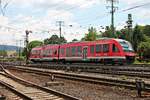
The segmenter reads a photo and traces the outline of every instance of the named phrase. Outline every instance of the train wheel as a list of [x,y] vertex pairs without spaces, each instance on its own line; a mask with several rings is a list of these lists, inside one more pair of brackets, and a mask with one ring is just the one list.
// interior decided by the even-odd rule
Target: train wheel
[[64,64],[66,64],[66,62],[64,58],[61,62]]
[[119,63],[120,66],[125,65],[123,63]]
[[115,64],[113,61],[112,63],[111,63],[113,67]]

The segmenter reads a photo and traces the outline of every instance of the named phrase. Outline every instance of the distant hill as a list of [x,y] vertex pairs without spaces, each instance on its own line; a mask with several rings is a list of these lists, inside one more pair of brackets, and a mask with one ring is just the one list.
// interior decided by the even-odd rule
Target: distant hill
[[[19,50],[20,47],[9,45],[0,45],[0,50],[12,51],[16,51]],[[22,46],[21,49],[23,49]]]

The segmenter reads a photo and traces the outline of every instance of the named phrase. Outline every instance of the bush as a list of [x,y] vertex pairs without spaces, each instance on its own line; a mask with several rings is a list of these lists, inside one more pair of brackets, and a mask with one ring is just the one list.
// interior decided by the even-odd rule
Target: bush
[[148,41],[146,42],[141,42],[138,47],[138,53],[140,58],[143,59],[149,59],[150,57],[150,42]]

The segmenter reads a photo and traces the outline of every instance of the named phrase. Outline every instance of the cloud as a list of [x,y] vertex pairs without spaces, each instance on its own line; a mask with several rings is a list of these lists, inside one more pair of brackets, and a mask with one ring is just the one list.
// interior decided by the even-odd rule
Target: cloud
[[71,12],[63,10],[48,10],[46,16],[50,18],[50,19],[55,21],[58,20],[65,20],[63,21],[71,20],[73,18],[73,14]]
[[144,9],[139,12],[141,13],[137,13],[140,18],[143,19],[149,19],[150,17],[150,13],[149,9]]
[[[63,36],[69,41],[70,41],[75,38],[79,40],[84,36],[87,31],[87,29],[80,27],[81,25],[79,24],[83,24],[83,26],[88,26],[83,23],[79,20],[75,20],[79,18],[75,18],[77,14],[81,14],[83,18],[84,16],[83,21],[86,15],[82,15],[86,12],[81,13],[83,12],[80,11],[87,11],[87,12],[91,10],[93,11],[92,15],[95,16],[94,14],[94,10],[96,9],[100,9],[106,5],[101,6],[99,5],[106,3],[106,0],[12,0],[10,8],[11,7],[15,12],[14,17],[10,14],[11,17],[6,17],[0,16],[0,25],[4,27],[0,27],[0,32],[3,36],[4,37],[0,37],[1,41],[10,44],[14,44],[13,40],[24,39],[23,35],[25,35],[25,30],[31,30],[34,32],[30,34],[30,38],[29,39],[30,41],[35,40],[42,40],[46,38],[48,38],[52,35],[55,34],[59,35],[59,27],[60,26],[56,25],[56,21],[64,21],[64,26],[62,26],[62,36]],[[145,6],[141,8],[140,7],[140,11],[136,9],[130,11],[133,15],[134,18],[135,16],[139,18],[148,19],[150,18],[150,14],[148,9],[145,7],[149,7],[150,6]],[[126,8],[130,7],[144,3],[145,3],[145,0],[118,0],[121,2],[117,5],[124,3]],[[119,25],[118,27],[119,29],[124,26],[123,25]],[[88,17],[90,20],[90,16],[87,15],[87,19]],[[106,23],[98,23],[101,24],[108,24]],[[70,10],[72,9],[77,9],[75,10]],[[11,37],[6,37],[9,35]]]
[[[35,40],[45,40],[43,39],[48,38],[52,35],[55,34],[59,35],[59,27],[60,26],[56,25],[56,21],[64,21],[64,26],[62,26],[62,35],[64,35],[67,40],[71,41],[76,33],[76,32],[80,32],[79,29],[78,29],[75,27],[74,26],[79,26],[79,24],[73,21],[74,16],[73,15],[73,14],[68,11],[62,10],[48,10],[45,15],[37,18],[33,16],[25,16],[20,14],[15,17],[14,20],[20,19],[19,21],[15,21],[17,22],[12,24],[11,27],[15,27],[16,30],[13,30],[17,32],[17,37],[14,38],[18,39],[21,38],[22,35],[25,35],[25,30],[31,30],[34,32],[30,34],[30,38],[29,39],[30,41]],[[74,25],[72,26],[74,27],[69,27],[69,25]],[[12,40],[8,41],[6,41],[10,43]],[[80,36],[79,34],[78,36]]]
[[13,0],[13,4],[15,4],[22,7],[27,7],[29,6],[34,8],[35,7],[37,9],[54,9],[52,8],[59,9],[66,9],[66,8],[68,9],[73,7],[74,9],[74,7],[81,8],[85,8],[90,7],[96,4],[98,4],[102,3],[98,0],[37,0],[39,1],[35,0]]
[[9,21],[9,18],[8,17],[0,16],[0,25],[7,25]]
[[146,1],[144,0],[120,0],[123,2],[129,5],[134,5],[138,4],[143,3]]
[[[142,0],[122,0],[122,2],[124,2],[126,4],[125,9],[129,9],[130,10],[125,11],[127,12],[125,13],[130,13],[134,16],[133,17],[134,22],[140,24],[141,23],[145,23],[142,21],[149,19],[150,17],[150,10],[149,12],[150,6],[150,1],[146,0],[148,1]],[[132,8],[134,9],[130,9],[128,8]]]

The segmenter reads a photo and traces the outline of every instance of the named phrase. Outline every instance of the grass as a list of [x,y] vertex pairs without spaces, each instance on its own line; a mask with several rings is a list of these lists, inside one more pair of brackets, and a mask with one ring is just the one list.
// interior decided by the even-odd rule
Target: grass
[[133,64],[150,64],[150,62],[145,61],[141,61],[141,62],[136,59]]

